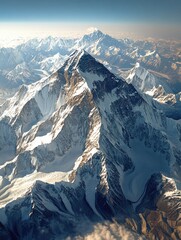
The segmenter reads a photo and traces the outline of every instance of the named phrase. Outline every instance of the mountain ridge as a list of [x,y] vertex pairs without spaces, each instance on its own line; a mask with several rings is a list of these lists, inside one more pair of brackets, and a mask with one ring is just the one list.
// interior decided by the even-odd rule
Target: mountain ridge
[[[158,214],[163,204],[157,202],[162,198],[167,205],[167,196],[178,203],[179,212],[179,203],[176,197],[181,198],[173,179],[179,180],[180,158],[181,154],[179,150],[180,142],[179,122],[166,118],[164,114],[149,105],[136,90],[133,86],[118,78],[97,61],[84,50],[80,50],[73,53],[59,70],[47,79],[43,79],[27,87],[23,86],[17,94],[6,105],[7,110],[0,120],[0,127],[6,131],[1,131],[0,140],[7,147],[13,145],[15,149],[14,156],[0,165],[1,179],[1,198],[0,220],[4,225],[7,233],[12,233],[15,239],[43,239],[51,236],[66,238],[69,233],[72,237],[81,232],[77,229],[85,220],[92,224],[102,221],[114,221],[125,224],[134,230],[147,236],[158,236],[151,224],[150,214]],[[169,214],[165,212],[164,224],[170,230]],[[8,128],[12,135],[11,139],[13,143],[8,143],[5,134]],[[148,217],[146,230],[141,230],[143,219]],[[161,233],[166,236],[164,228],[160,227]],[[178,234],[177,227],[170,228]],[[177,224],[178,219],[177,215],[173,220]],[[70,234],[70,225],[72,229]],[[148,215],[145,211],[149,211]]]
[[[20,45],[13,49],[8,48],[1,49],[0,54],[2,60],[0,63],[0,73],[1,87],[8,88],[12,86],[16,88],[22,84],[29,84],[49,75],[58,70],[63,64],[70,54],[73,51],[78,48],[84,49],[83,48],[100,61],[115,74],[120,75],[122,70],[131,68],[138,62],[140,62],[142,66],[148,69],[166,74],[169,76],[175,84],[175,79],[179,79],[179,53],[178,55],[174,52],[177,48],[177,44],[171,43],[173,50],[170,49],[168,54],[168,49],[166,43],[143,41],[129,41],[125,39],[118,40],[98,30],[94,31],[94,32],[87,34],[80,38],[74,39],[63,39],[55,37],[51,37],[40,39],[32,39]],[[134,56],[133,52],[137,51],[137,55]],[[158,56],[159,55],[159,62],[157,65]],[[8,61],[4,61],[4,59],[8,59]],[[165,52],[167,48],[167,55]],[[85,38],[85,41],[81,40]]]

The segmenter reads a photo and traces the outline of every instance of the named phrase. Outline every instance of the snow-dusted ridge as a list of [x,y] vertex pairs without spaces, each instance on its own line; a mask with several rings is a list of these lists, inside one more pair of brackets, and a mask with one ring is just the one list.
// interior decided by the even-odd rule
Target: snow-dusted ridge
[[[180,180],[179,160],[181,156],[180,147],[181,130],[180,122],[168,119],[162,112],[158,111],[145,101],[133,86],[118,78],[84,50],[79,50],[72,53],[60,69],[48,78],[43,79],[29,86],[24,86],[10,99],[1,106],[0,132],[1,154],[6,146],[7,154],[0,158],[0,202],[1,210],[0,218],[9,234],[13,233],[16,238],[23,239],[33,239],[37,236],[41,239],[53,236],[66,238],[71,224],[73,233],[82,221],[94,222],[114,219],[125,222],[128,217],[139,218],[136,214],[137,209],[144,208],[147,202],[153,203],[161,194],[160,185],[167,192],[176,194],[177,190],[174,179]],[[170,182],[170,189],[163,187]],[[17,222],[21,226],[17,228]],[[8,156],[11,148],[11,155]]]
[[[83,77],[79,84],[79,78],[75,86],[70,88],[69,83],[63,83],[64,79],[60,80],[59,72],[50,77],[28,86],[22,86],[15,96],[10,99],[4,105],[6,106],[1,106],[3,113],[1,117],[2,121],[8,117],[8,121],[14,132],[18,141],[16,147],[20,155],[15,157],[12,161],[7,161],[6,165],[1,168],[3,168],[14,165],[14,169],[10,177],[10,181],[17,175],[16,171],[24,171],[23,166],[18,169],[16,163],[24,153],[22,152],[27,152],[28,156],[31,160],[31,166],[29,170],[35,171],[34,174],[36,180],[37,164],[38,159],[36,155],[34,156],[33,152],[40,148],[40,152],[44,144],[49,149],[47,155],[49,151],[54,155],[54,152],[58,151],[58,156],[53,156],[55,167],[51,166],[50,168],[55,169],[57,165],[58,158],[65,166],[65,171],[68,171],[66,169],[72,170],[74,165],[70,159],[69,160],[69,166],[65,161],[66,158],[70,158],[74,161],[82,154],[81,146],[77,143],[82,140],[78,140],[78,136],[75,136],[74,142],[75,146],[72,146],[73,150],[71,150],[70,146],[65,146],[69,149],[63,151],[68,153],[59,152],[57,148],[56,138],[59,137],[61,130],[63,130],[66,118],[70,115],[72,111],[76,111],[76,105],[83,100],[84,96],[81,95],[87,92],[90,94],[90,90],[87,83]],[[73,53],[73,55],[67,63],[65,69],[67,72],[71,67],[72,62],[76,59],[78,64],[81,57],[87,54],[83,51]],[[99,132],[98,124],[96,127],[96,133],[90,133],[90,138],[92,138],[96,141],[95,137]],[[96,114],[96,110],[94,107],[91,112],[91,119]],[[25,175],[21,181],[29,183]],[[18,193],[16,197],[15,190],[13,194],[13,199],[20,196]],[[75,63],[74,69],[78,75],[78,68]],[[70,99],[78,99],[78,103],[74,105],[74,100]],[[41,173],[37,173],[38,180]],[[68,101],[73,102],[68,105]],[[41,176],[46,176],[43,172]],[[82,84],[82,89],[80,88],[80,84]],[[60,166],[63,171],[64,167]],[[58,177],[57,181],[61,180]]]
[[131,83],[143,97],[148,103],[163,111],[166,115],[167,116],[174,119],[180,119],[181,117],[180,113],[181,103],[181,93],[179,92],[175,94],[174,92],[169,85],[168,80],[168,79],[154,75],[149,71],[144,68],[138,63],[136,63],[135,67],[130,70],[128,76],[127,75],[126,80],[129,84]]

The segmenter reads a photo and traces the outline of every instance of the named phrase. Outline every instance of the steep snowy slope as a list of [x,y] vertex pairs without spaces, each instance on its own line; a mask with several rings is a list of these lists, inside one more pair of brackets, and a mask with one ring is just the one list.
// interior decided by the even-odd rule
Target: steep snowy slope
[[[150,106],[139,94],[133,86],[116,77],[86,52],[82,50],[74,52],[60,69],[50,77],[28,86],[23,86],[16,95],[1,106],[0,133],[1,150],[0,165],[1,183],[0,192],[0,220],[3,224],[0,228],[2,236],[9,235],[13,239],[64,239],[68,236],[73,237],[86,234],[86,232],[91,230],[86,227],[98,222],[113,221],[125,224],[140,233],[144,233],[148,237],[159,237],[152,224],[152,220],[160,211],[164,211],[164,217],[159,216],[165,226],[160,226],[159,233],[166,238],[172,234],[177,237],[179,233],[179,215],[176,215],[171,219],[169,209],[163,209],[160,198],[167,204],[168,198],[176,202],[180,213],[180,194],[177,190],[174,180],[180,183],[181,135],[181,126],[179,121],[168,119],[160,112]],[[168,224],[172,220],[172,226]],[[169,229],[169,233],[164,229]]]
[[156,76],[144,68],[138,63],[137,63],[134,68],[132,68],[129,72],[128,70],[128,75],[126,78],[127,82],[132,84],[145,99],[148,103],[152,104],[158,109],[163,110],[166,115],[167,116],[174,119],[181,119],[181,92],[175,93],[174,92],[170,87],[169,80],[165,78]]

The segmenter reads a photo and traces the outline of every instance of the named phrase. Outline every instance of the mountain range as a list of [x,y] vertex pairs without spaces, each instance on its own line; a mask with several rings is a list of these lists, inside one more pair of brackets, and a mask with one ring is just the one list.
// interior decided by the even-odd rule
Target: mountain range
[[[181,46],[179,42],[153,41],[144,40],[142,41],[135,41],[128,39],[124,39],[118,40],[96,29],[92,32],[83,36],[83,37],[75,39],[66,39],[55,37],[50,37],[39,39],[40,38],[31,39],[13,48],[0,48],[0,59],[1,87],[16,87],[24,83],[28,84],[37,80],[44,76],[51,74],[59,69],[65,61],[65,60],[75,49],[84,49],[97,59],[106,65],[110,70],[116,74],[120,74],[121,70],[133,68],[137,61],[144,67],[153,71],[157,74],[163,75],[167,79],[172,79],[172,83],[178,83],[180,79],[180,63],[181,61],[180,56]],[[2,81],[4,79],[7,81]]]
[[[120,41],[97,31],[78,39],[61,41],[56,38],[55,45],[50,38],[33,45],[37,45],[36,50],[30,51],[32,40],[27,44],[18,46],[22,49],[24,56],[18,55],[18,61],[25,56],[33,59],[34,64],[42,62],[47,64],[39,66],[42,76],[40,80],[33,79],[28,85],[16,81],[20,87],[12,97],[5,99],[0,107],[0,215],[0,239],[74,239],[83,238],[94,230],[94,226],[105,225],[123,226],[129,229],[132,239],[144,239],[144,235],[147,239],[181,239],[180,203],[181,157],[181,121],[179,116],[175,117],[174,105],[164,101],[164,108],[161,104],[163,96],[176,96],[168,83],[163,78],[156,76],[138,64],[120,74],[113,72],[113,59],[127,51],[128,40]],[[81,48],[88,48],[89,52],[94,51],[94,57]],[[8,64],[13,65],[16,59],[12,56]],[[108,48],[108,43],[114,44],[114,48]],[[56,42],[61,46],[55,51]],[[89,43],[94,40],[94,47]],[[4,70],[6,61],[1,66]],[[46,70],[41,67],[47,65]],[[105,61],[100,60],[107,56]],[[47,53],[49,57],[44,58]]]
[[[13,48],[0,48],[0,103],[2,104],[8,97],[13,95],[22,84],[30,84],[39,80],[47,77],[55,72],[60,68],[71,53],[77,49],[84,49],[99,61],[118,77],[122,77],[130,82],[139,90],[137,86],[143,84],[141,78],[146,78],[146,82],[154,82],[149,87],[146,92],[141,90],[140,92],[150,96],[156,100],[155,104],[168,115],[166,116],[176,119],[180,118],[180,95],[181,89],[180,80],[181,61],[180,50],[181,48],[180,43],[174,42],[159,41],[155,42],[150,40],[140,41],[135,41],[128,39],[124,39],[118,40],[96,29],[92,33],[86,34],[82,37],[77,39],[66,39],[51,37],[40,39],[32,39],[21,44]],[[128,78],[132,75],[137,76],[137,80],[132,81]]]

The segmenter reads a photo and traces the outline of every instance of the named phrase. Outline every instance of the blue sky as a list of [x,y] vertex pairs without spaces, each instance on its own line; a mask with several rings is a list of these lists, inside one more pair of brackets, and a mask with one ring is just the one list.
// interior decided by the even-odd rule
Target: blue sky
[[166,22],[181,23],[181,0],[87,0],[40,0],[1,0],[0,9],[0,20],[3,21],[71,21],[82,21],[91,22],[89,21],[98,22],[112,22],[127,21],[131,22],[133,21],[160,22],[164,23]]
[[[180,31],[181,19],[181,0],[87,0],[27,0],[1,0],[0,7],[0,24],[10,22],[8,23],[13,23],[17,22],[22,23],[27,22],[64,23],[73,24],[77,23],[89,26],[104,26],[118,25],[122,26],[127,24],[129,31],[132,31],[137,24],[139,29],[140,24],[146,26],[152,27],[152,32],[155,25],[155,31],[159,32],[163,25],[167,32],[174,28],[176,32]],[[128,26],[132,26],[130,30]],[[165,28],[168,25],[168,29]]]

